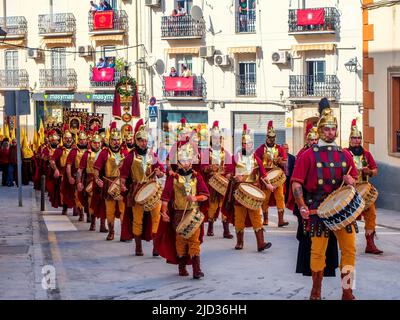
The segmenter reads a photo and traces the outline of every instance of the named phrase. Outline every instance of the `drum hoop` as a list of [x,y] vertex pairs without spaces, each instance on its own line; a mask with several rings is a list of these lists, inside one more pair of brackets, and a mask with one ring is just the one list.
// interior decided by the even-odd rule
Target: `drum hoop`
[[[239,186],[240,191],[246,195],[246,196],[255,198],[260,201],[264,201],[266,197],[263,191],[257,187],[249,183],[241,183]],[[260,192],[263,196],[261,197],[256,196],[252,194],[251,194],[245,190],[242,186],[246,186],[245,185],[251,186],[250,187],[255,189]]]
[[[332,220],[335,220],[338,216],[343,218],[343,214],[347,216],[345,220],[341,222],[346,221],[349,217],[357,215],[358,216],[364,210],[365,204],[365,203],[362,197],[357,193],[355,197],[344,207],[339,210],[339,211],[334,213],[333,215],[327,216],[319,215],[319,212],[318,214],[323,220],[328,222]],[[350,211],[349,209],[354,207],[354,205],[358,205],[355,211]]]
[[[331,216],[335,214],[338,210],[342,210],[343,208],[347,206],[347,204],[351,202],[351,201],[354,197],[356,193],[356,191],[354,187],[348,185],[348,186],[334,190],[331,194],[328,195],[320,205],[317,210],[318,211],[318,215],[327,216]],[[349,190],[351,191],[347,196],[345,199],[341,199],[338,206],[334,207],[329,207],[329,209],[324,211],[323,210],[326,205],[331,201],[333,197],[335,197],[338,193],[343,191],[344,190]]]
[[[160,188],[160,185],[155,181],[149,181],[140,188],[137,192],[135,196],[135,202],[141,204],[145,202],[150,198],[154,197],[156,195]],[[152,184],[155,183],[158,187],[159,188],[154,188],[151,192],[146,198],[139,202],[137,199],[139,194],[140,194],[142,190],[148,186],[148,185]]]

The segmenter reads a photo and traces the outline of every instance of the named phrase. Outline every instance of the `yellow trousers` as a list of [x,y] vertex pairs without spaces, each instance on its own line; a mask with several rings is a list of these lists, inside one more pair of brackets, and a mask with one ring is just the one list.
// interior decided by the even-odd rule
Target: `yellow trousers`
[[[210,201],[209,205],[208,214],[208,220],[210,221],[214,221],[216,220],[215,217],[219,209],[222,207],[223,199],[221,199],[214,201]],[[226,221],[226,216],[224,215],[222,215],[222,220],[223,222]]]
[[[284,210],[285,206],[285,200],[284,196],[283,185],[279,187],[273,192],[276,202],[276,206],[278,210]],[[270,190],[266,189],[265,190],[263,189],[264,194],[265,192],[266,198],[264,202],[263,201],[262,209],[266,212],[268,212],[269,207],[269,203],[270,197],[272,192]]]
[[245,227],[246,216],[249,215],[254,231],[259,231],[257,230],[263,229],[263,223],[261,210],[251,210],[241,205],[235,205],[234,208],[235,222],[235,226],[236,232],[240,232],[244,231]]
[[91,207],[92,196],[88,195],[88,202],[89,210],[89,214],[92,215],[94,214],[94,211]]
[[[142,236],[143,222],[144,210],[142,205],[136,204],[132,207],[133,219],[133,234],[136,236]],[[149,212],[150,215],[151,213],[152,227],[152,233],[157,233],[158,228],[160,220],[161,201],[156,207]]]
[[118,206],[120,214],[120,218],[121,224],[122,224],[125,207],[125,204],[123,200],[119,201],[113,200],[105,200],[106,210],[106,214],[107,222],[110,223],[114,223],[115,220],[116,206]]
[[184,257],[182,256],[188,255],[191,257],[200,255],[200,242],[199,238],[200,234],[200,228],[198,228],[194,234],[188,239],[186,239],[181,236],[177,234],[176,237],[176,247],[177,255],[180,257]]
[[376,209],[375,204],[372,204],[368,209],[363,212],[364,214],[365,226],[365,230],[374,231],[375,231],[376,223]]
[[75,194],[75,198],[76,208],[81,208],[83,211],[83,206],[80,201],[78,196],[78,192],[76,189]]
[[[353,270],[355,266],[356,250],[356,233],[353,225],[352,228],[352,232],[348,233],[345,228],[337,231],[333,231],[337,239],[341,253],[340,270],[344,268],[348,270],[349,268]],[[312,242],[311,247],[311,254],[310,267],[313,272],[323,271],[326,265],[325,256],[329,238],[323,236],[319,237],[315,236],[311,238]]]

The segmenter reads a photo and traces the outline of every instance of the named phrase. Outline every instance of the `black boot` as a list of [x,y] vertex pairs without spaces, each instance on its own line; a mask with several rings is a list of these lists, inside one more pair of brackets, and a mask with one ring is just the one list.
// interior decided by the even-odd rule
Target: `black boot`
[[208,236],[214,236],[213,230],[213,226],[214,222],[213,220],[209,220],[208,223],[207,237]]
[[236,232],[237,239],[237,243],[235,247],[236,250],[240,250],[243,249],[244,243],[244,231],[238,231],[240,232]]
[[200,256],[193,256],[192,258],[193,276],[194,279],[199,279],[203,277],[204,277],[204,273],[201,271],[200,264]]
[[138,256],[143,256],[142,245],[142,240],[140,236],[136,236],[136,235],[134,236],[135,242],[135,255]]
[[233,236],[230,232],[229,227],[229,223],[228,221],[224,221],[223,224],[223,238],[230,239],[234,238],[233,237]]
[[187,256],[182,256],[184,257],[178,257],[178,262],[179,276],[188,276],[189,274],[186,268],[187,260]]

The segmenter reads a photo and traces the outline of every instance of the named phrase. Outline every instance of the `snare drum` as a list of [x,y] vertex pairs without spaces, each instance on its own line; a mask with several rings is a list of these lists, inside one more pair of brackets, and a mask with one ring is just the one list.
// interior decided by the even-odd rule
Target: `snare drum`
[[108,191],[108,193],[114,200],[119,201],[123,200],[123,198],[121,194],[121,183],[119,178],[116,178],[112,183],[109,188]]
[[155,208],[160,202],[162,192],[162,188],[160,184],[156,181],[150,181],[141,187],[135,196],[135,202],[140,205],[143,205],[144,211],[148,212]]
[[225,196],[226,192],[227,192],[229,181],[227,178],[220,174],[216,173],[209,179],[209,185],[220,194],[224,196]]
[[188,239],[196,232],[201,225],[204,220],[204,216],[202,212],[198,209],[196,208],[191,211],[187,212],[178,225],[176,229],[177,234],[178,234],[183,237],[183,238]]
[[242,205],[251,210],[259,210],[261,207],[266,197],[263,191],[251,184],[247,183],[241,183],[237,189],[235,190],[234,195],[235,199]]
[[271,184],[275,187],[279,187],[283,185],[284,184],[286,180],[286,176],[283,170],[279,169],[273,169],[267,173],[267,178]]
[[320,205],[317,210],[318,215],[329,229],[333,231],[344,228],[353,222],[363,211],[365,207],[365,203],[362,197],[353,186],[346,186],[336,190],[327,197]]
[[365,202],[365,209],[363,210],[367,210],[371,205],[375,203],[377,199],[379,194],[377,190],[373,185],[368,182],[364,182],[357,184],[356,187],[357,192],[361,195]]

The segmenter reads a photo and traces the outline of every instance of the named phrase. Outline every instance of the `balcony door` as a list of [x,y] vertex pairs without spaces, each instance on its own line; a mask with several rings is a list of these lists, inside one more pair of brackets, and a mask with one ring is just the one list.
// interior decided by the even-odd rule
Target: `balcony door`
[[18,59],[18,51],[16,50],[7,50],[9,51],[5,51],[5,82],[7,87],[17,87],[19,82],[19,78]]
[[190,71],[194,74],[193,67],[193,59],[192,55],[177,55],[176,58],[176,69],[179,75],[181,76],[182,70],[182,65],[186,65]]
[[193,0],[175,0],[175,8],[177,8],[178,3],[180,3],[184,9],[185,9],[187,14],[189,15],[191,11],[191,9],[193,5]]
[[325,83],[326,65],[325,61],[321,60],[312,60],[307,62],[307,96],[322,96],[324,91]]
[[66,61],[66,57],[65,48],[55,48],[51,53],[51,79],[53,86],[57,86],[66,85],[67,81]]
[[238,66],[239,76],[238,74],[237,85],[237,95],[250,96],[255,96],[256,94],[256,63],[254,62],[239,62]]

